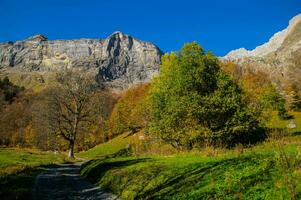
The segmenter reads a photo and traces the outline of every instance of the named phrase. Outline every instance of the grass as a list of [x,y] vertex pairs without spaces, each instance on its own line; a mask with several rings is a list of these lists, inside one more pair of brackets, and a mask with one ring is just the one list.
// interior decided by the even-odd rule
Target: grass
[[64,156],[59,154],[50,153],[27,149],[9,148],[0,148],[0,199],[29,199],[32,188],[33,187],[35,178],[43,169],[42,167],[47,165],[64,162]]
[[[289,182],[283,178],[287,175],[282,171],[278,153],[269,149],[269,144],[266,149],[249,149],[242,153],[238,154],[236,149],[231,151],[212,156],[206,156],[206,152],[197,154],[189,153],[184,153],[172,156],[156,156],[126,157],[106,158],[93,160],[85,164],[82,170],[82,174],[102,187],[120,196],[121,199],[290,199],[290,192],[288,186],[293,184],[299,199],[301,196],[301,176],[300,168],[293,169],[293,177],[296,183]],[[297,148],[286,145],[285,150]],[[295,160],[300,164],[301,160]]]
[[[278,163],[275,157],[262,154],[247,154],[239,156],[215,157],[205,157],[187,154],[170,157],[141,157],[139,158],[133,157],[102,159],[91,161],[83,168],[82,173],[104,188],[113,192],[119,195],[121,199],[289,199],[289,194],[281,171],[278,166]],[[299,189],[301,184],[297,184]]]
[[[82,175],[86,177],[103,188],[116,194],[122,199],[128,200],[135,199],[250,199],[301,199],[301,136],[295,133],[299,133],[301,122],[301,113],[294,113],[295,118],[296,128],[290,131],[290,135],[283,138],[270,138],[265,142],[249,148],[244,148],[239,146],[231,150],[207,148],[201,151],[189,152],[179,152],[168,156],[164,155],[152,155],[144,154],[133,156],[120,156],[120,152],[129,144],[134,144],[137,139],[133,136],[122,135],[108,142],[81,154],[88,158],[94,158],[83,166],[81,171]],[[274,121],[271,127],[278,128],[285,128],[287,124],[291,120],[280,120],[277,118],[278,121]]]
[[99,145],[87,151],[79,153],[78,156],[85,158],[91,159],[92,158],[100,157],[112,154],[114,154],[122,150],[127,148],[132,142],[134,138],[133,136],[129,136],[128,133],[125,133],[105,143]]
[[296,128],[290,129],[288,129],[289,133],[294,134],[301,134],[301,112],[290,112],[289,114],[293,116],[293,118],[292,119],[284,120],[279,119],[277,113],[273,113],[269,123],[268,122],[268,127],[273,128],[279,128],[277,129],[287,128],[287,125],[292,121],[296,124]]

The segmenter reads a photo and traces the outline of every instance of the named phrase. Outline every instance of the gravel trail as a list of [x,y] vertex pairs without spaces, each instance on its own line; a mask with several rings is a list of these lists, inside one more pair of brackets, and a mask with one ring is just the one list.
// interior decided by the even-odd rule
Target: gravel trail
[[114,195],[106,192],[99,187],[89,182],[81,177],[79,173],[81,164],[80,163],[76,164],[62,164],[47,168],[46,171],[37,176],[34,187],[32,195],[32,200],[93,200],[97,199],[112,200],[118,200],[118,198]]

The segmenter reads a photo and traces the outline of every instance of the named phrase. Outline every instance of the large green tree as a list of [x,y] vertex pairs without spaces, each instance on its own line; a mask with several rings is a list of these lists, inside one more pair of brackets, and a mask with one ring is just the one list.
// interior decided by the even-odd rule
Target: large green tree
[[150,93],[151,121],[149,125],[149,132],[153,134],[158,134],[159,137],[177,148],[181,148],[190,149],[196,146],[202,146],[207,145],[231,147],[238,143],[247,144],[261,140],[264,136],[255,112],[243,100],[243,93],[239,86],[233,82],[231,78],[223,72],[220,68],[218,59],[214,55],[209,52],[205,52],[203,48],[194,42],[189,44],[185,44],[179,53],[173,53],[164,55],[162,59],[162,64],[160,70],[160,75],[153,80],[152,87]]

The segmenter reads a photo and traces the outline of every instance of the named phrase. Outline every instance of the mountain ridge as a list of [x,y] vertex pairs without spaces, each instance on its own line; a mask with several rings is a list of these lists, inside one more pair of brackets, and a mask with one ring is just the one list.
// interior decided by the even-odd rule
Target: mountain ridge
[[266,43],[258,47],[251,51],[246,50],[241,48],[237,50],[231,51],[225,56],[220,60],[223,62],[231,61],[237,63],[241,70],[241,72],[246,71],[246,68],[255,72],[258,71],[266,72],[267,76],[266,78],[271,80],[275,85],[278,90],[287,96],[291,92],[292,88],[301,95],[301,48],[301,13],[291,19],[287,28],[277,33]]
[[84,38],[80,39],[56,40],[48,40],[46,36],[40,34],[32,36],[26,39],[13,42],[0,42],[0,68],[5,69],[9,73],[10,71],[31,72],[50,72],[73,68],[80,69],[94,73],[97,80],[104,83],[110,88],[124,89],[132,85],[150,81],[153,75],[159,72],[160,59],[163,53],[158,47],[151,43],[142,41],[117,30],[105,39],[88,39]]
[[267,42],[263,44],[258,46],[252,50],[248,50],[244,48],[243,47],[235,50],[230,51],[228,54],[223,57],[223,59],[230,59],[234,60],[241,59],[247,57],[263,57],[278,50],[285,41],[285,40],[295,28],[301,21],[301,14],[298,14],[290,20],[288,25],[287,28],[275,33]]

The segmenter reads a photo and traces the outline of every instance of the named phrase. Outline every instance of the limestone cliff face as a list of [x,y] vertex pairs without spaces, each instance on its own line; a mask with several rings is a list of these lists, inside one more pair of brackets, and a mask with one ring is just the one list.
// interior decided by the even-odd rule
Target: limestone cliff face
[[52,72],[72,68],[76,68],[88,71],[94,73],[98,81],[105,82],[106,85],[113,88],[123,89],[133,84],[142,83],[150,81],[151,77],[159,71],[160,58],[162,54],[159,48],[152,44],[147,42],[143,42],[120,32],[115,32],[107,38],[103,40],[99,39],[58,40],[52,41],[41,35],[37,35],[21,41],[0,43],[0,67],[9,72],[14,71],[23,72],[27,74],[41,72],[41,73]]
[[289,84],[299,85],[301,91],[301,22],[301,14],[300,14],[291,19],[287,28],[277,33],[266,43],[258,47],[251,51],[249,51],[243,48],[236,50],[230,52],[229,54],[222,58],[222,60],[232,60],[236,61],[240,64],[242,68],[247,67],[256,70],[261,70],[267,73],[272,81],[277,84],[280,89],[284,87]]
[[[228,59],[239,59],[247,57],[260,58],[261,58],[277,51],[283,47],[284,46],[290,46],[293,48],[294,45],[299,45],[297,44],[301,42],[300,32],[301,20],[301,13],[290,20],[289,24],[287,28],[274,34],[269,40],[269,41],[264,44],[257,47],[253,50],[246,50],[245,48],[241,48],[236,50],[231,51],[223,58]],[[297,33],[295,32],[299,32],[299,36]],[[290,41],[292,42],[287,42]]]

